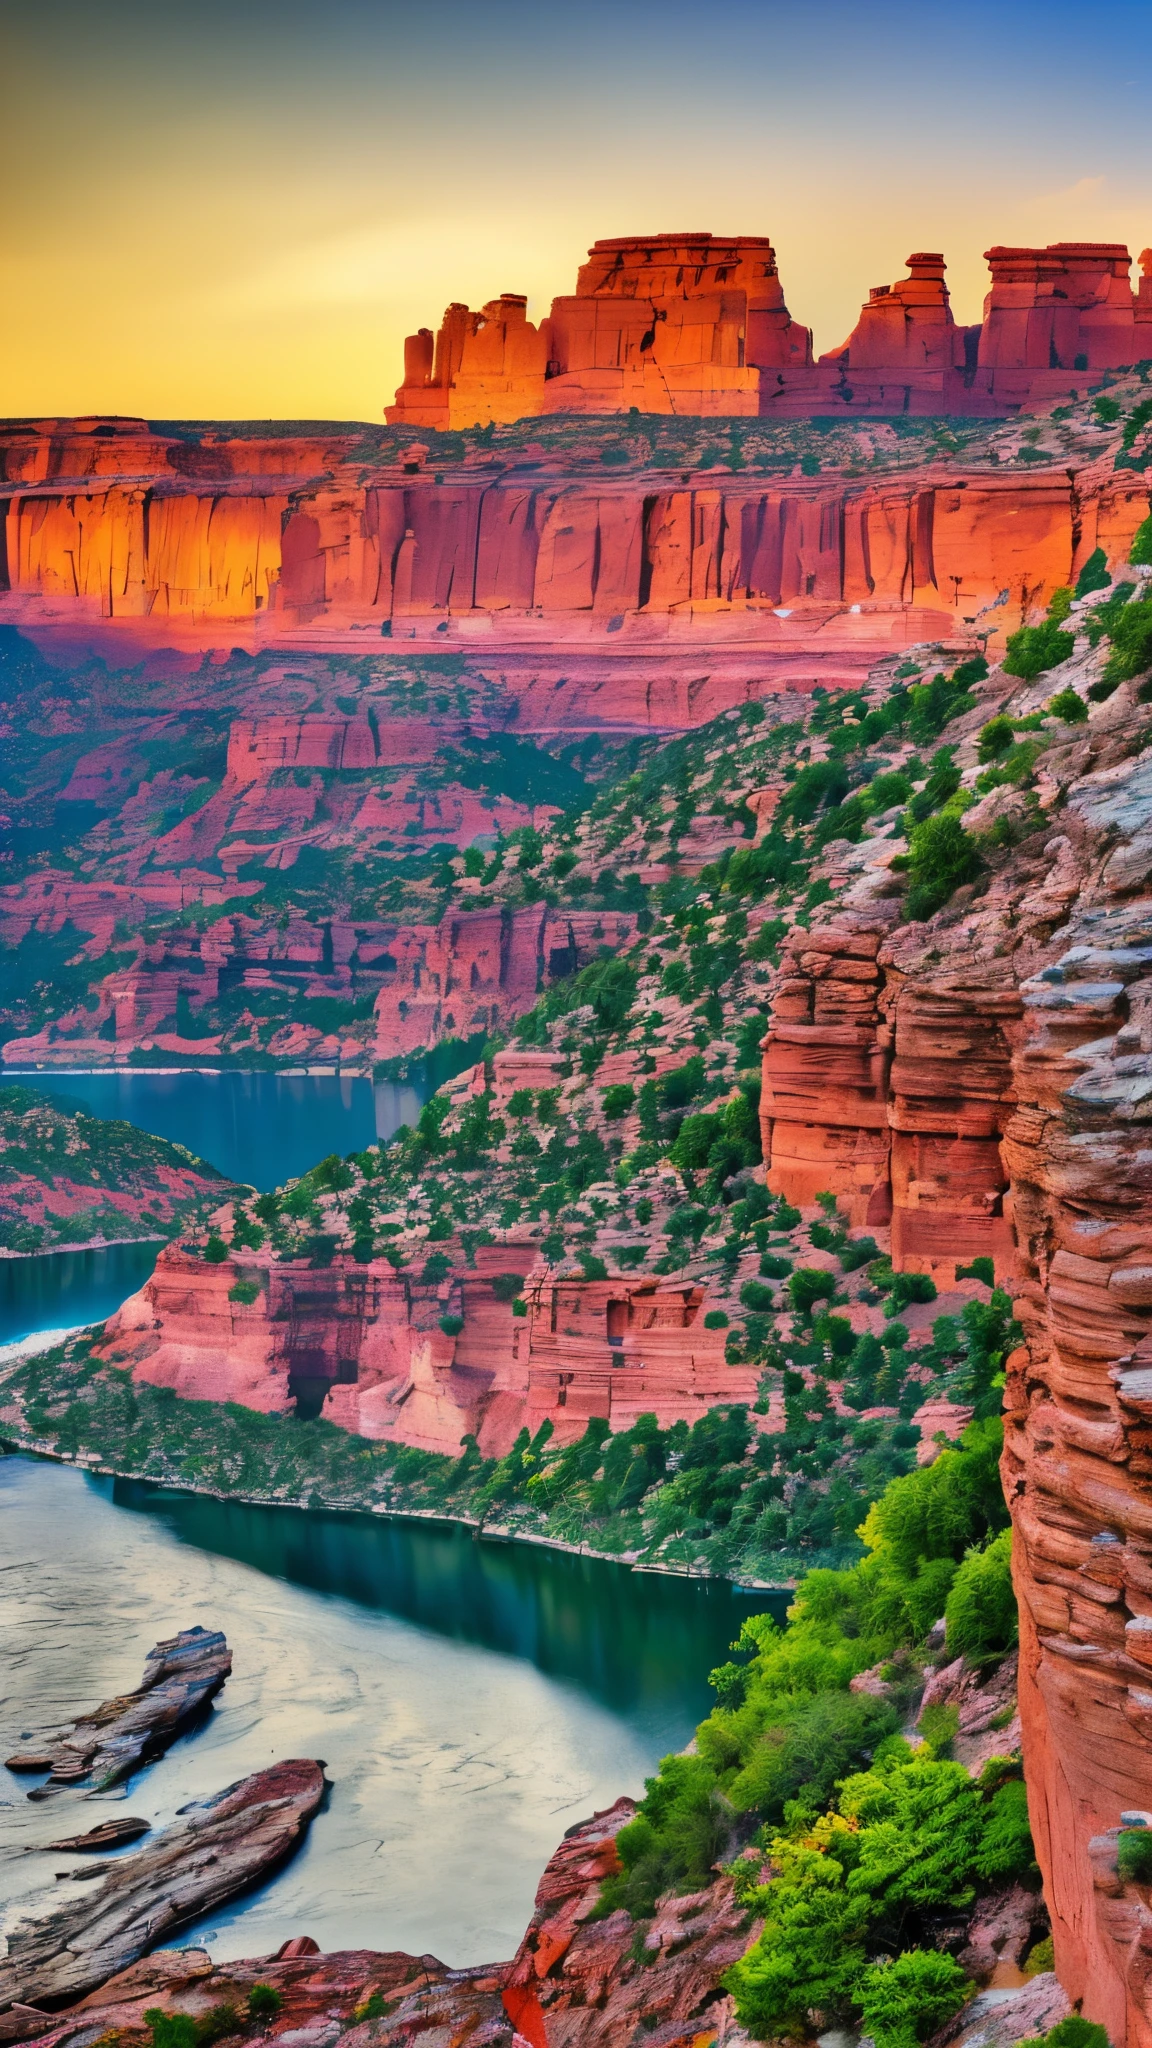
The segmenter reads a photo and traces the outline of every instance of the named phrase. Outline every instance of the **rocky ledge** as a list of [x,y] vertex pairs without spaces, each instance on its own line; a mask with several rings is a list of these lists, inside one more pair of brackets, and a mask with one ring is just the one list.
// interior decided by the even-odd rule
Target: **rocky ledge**
[[196,1626],[156,1645],[148,1655],[141,1684],[134,1692],[106,1701],[66,1729],[39,1737],[32,1747],[6,1758],[7,1768],[19,1772],[49,1772],[47,1783],[28,1796],[35,1798],[58,1786],[88,1784],[96,1791],[124,1780],[145,1762],[163,1753],[220,1691],[231,1671],[231,1654],[223,1633]]
[[258,1772],[208,1799],[185,1807],[175,1822],[140,1851],[102,1865],[88,1865],[74,1875],[88,1881],[51,1912],[23,1920],[9,1932],[6,1957],[0,1964],[0,2038],[16,2039],[43,2026],[43,2015],[20,2010],[29,2006],[56,2007],[84,1997],[132,1965],[167,1934],[264,1877],[297,1849],[324,1794],[323,1764],[314,1760],[291,1760]]
[[253,2031],[244,2016],[254,1987],[270,1987],[279,1997],[271,2032],[287,2048],[329,2048],[338,2036],[352,2048],[407,2048],[410,2043],[466,2043],[471,2048],[608,2048],[632,2039],[638,2028],[655,2048],[689,2048],[689,2043],[744,2041],[718,1979],[747,1945],[747,1915],[733,1903],[730,1879],[721,1878],[701,1895],[668,1899],[642,1938],[625,1912],[594,1919],[603,1878],[616,1868],[615,1834],[636,1812],[632,1800],[625,1799],[569,1831],[548,1864],[538,1887],[535,1913],[512,1962],[454,1971],[432,1956],[363,1952],[322,1955],[306,1936],[286,1943],[277,1955],[214,1965],[201,1949],[160,1951],[126,1970],[61,2018],[26,2010],[0,2014],[0,2041],[36,2039],[46,2048],[80,2048],[113,2035],[123,2048],[143,2048],[149,2036],[145,2014],[155,2008],[188,2014],[211,2040]]

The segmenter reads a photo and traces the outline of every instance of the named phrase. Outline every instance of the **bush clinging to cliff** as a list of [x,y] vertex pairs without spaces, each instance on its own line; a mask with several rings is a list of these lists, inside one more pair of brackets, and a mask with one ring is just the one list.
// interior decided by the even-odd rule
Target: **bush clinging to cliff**
[[971,836],[965,832],[958,816],[946,811],[912,826],[906,863],[910,884],[905,904],[905,915],[911,920],[926,920],[947,902],[958,887],[976,879],[982,869],[981,858]]

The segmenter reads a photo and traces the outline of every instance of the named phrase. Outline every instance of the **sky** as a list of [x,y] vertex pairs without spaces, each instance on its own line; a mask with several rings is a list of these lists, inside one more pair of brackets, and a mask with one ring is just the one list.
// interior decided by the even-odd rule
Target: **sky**
[[909,250],[944,249],[957,319],[979,319],[990,243],[1086,239],[1152,244],[1152,155],[1146,143],[1152,54],[1147,0],[970,0],[963,6],[901,0],[565,0],[99,0],[0,0],[0,417],[116,412],[158,419],[379,419],[401,375],[403,335],[437,322],[450,299],[477,306],[505,289],[529,294],[529,318],[542,317],[597,237],[674,229],[771,235],[791,313],[814,328],[818,352],[844,340],[871,285],[900,277]]

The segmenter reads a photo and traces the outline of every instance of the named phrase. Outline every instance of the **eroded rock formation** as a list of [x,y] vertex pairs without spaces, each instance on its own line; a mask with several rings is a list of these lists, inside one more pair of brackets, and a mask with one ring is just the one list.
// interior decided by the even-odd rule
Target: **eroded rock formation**
[[1118,1840],[1152,1816],[1152,1434],[1152,1161],[1146,1135],[1152,1108],[1152,763],[1126,735],[1136,707],[1123,690],[1095,715],[1096,731],[1048,756],[1055,812],[1043,853],[1016,858],[978,901],[958,900],[929,927],[896,925],[894,904],[878,901],[794,934],[783,962],[764,1057],[765,1142],[771,1183],[801,1199],[827,1186],[860,1221],[891,1215],[893,1263],[950,1277],[956,1261],[986,1255],[1013,1293],[1025,1341],[1006,1359],[1004,1482],[1015,1526],[1014,1568],[1021,1609],[1020,1705],[1032,1825],[1053,1921],[1057,1971],[1070,2000],[1130,2048],[1152,2042],[1152,1916],[1147,1885],[1120,1874]]
[[[70,423],[46,438],[21,426],[0,434],[6,540],[0,579],[5,615],[48,623],[100,617],[205,631],[232,619],[290,636],[304,627],[385,627],[393,639],[424,639],[441,628],[466,640],[477,660],[551,645],[593,639],[618,661],[637,646],[688,630],[715,640],[754,641],[766,677],[820,644],[870,650],[967,628],[990,606],[989,627],[1009,629],[1099,545],[1119,557],[1144,513],[1137,476],[1070,472],[1066,463],[1003,475],[957,463],[921,475],[760,477],[732,472],[627,474],[590,464],[482,453],[449,475],[386,453],[368,465],[350,435],[303,444],[206,436],[194,448],[129,430],[106,442]],[[103,466],[113,450],[123,466],[110,476]]]
[[1152,336],[1152,282],[1144,274],[1135,294],[1128,283],[1132,257],[1122,244],[1058,243],[1039,249],[995,247],[985,253],[993,276],[982,323],[957,328],[949,304],[943,255],[924,251],[907,257],[908,278],[873,288],[847,343],[813,362],[811,334],[787,312],[774,252],[766,238],[664,234],[597,242],[578,272],[576,294],[557,298],[538,329],[526,321],[526,300],[507,292],[475,314],[462,304],[449,305],[436,338],[425,328],[405,343],[405,376],[386,417],[416,426],[464,427],[558,412],[612,412],[805,415],[827,410],[860,415],[904,412],[1001,415],[1031,401],[1067,396],[1072,380],[1143,360]]
[[[107,1325],[111,1355],[131,1363],[135,1377],[192,1398],[232,1401],[266,1412],[318,1413],[362,1435],[455,1453],[466,1433],[475,1435],[485,1456],[503,1455],[525,1423],[534,1430],[548,1418],[559,1443],[579,1437],[592,1417],[603,1417],[617,1430],[629,1428],[641,1412],[655,1412],[663,1427],[680,1418],[691,1422],[719,1401],[754,1401],[758,1371],[724,1364],[724,1330],[703,1328],[704,1288],[630,1275],[607,1280],[555,1279],[541,1264],[535,1242],[478,1248],[472,1268],[452,1240],[444,1247],[452,1269],[443,1280],[423,1283],[378,1261],[362,1267],[345,1258],[319,1271],[302,1262],[275,1262],[255,1303],[234,1302],[230,1290],[253,1269],[235,1261],[212,1266],[176,1245],[160,1253],[154,1274]],[[513,1272],[522,1278],[527,1313],[519,1316],[491,1282]]]

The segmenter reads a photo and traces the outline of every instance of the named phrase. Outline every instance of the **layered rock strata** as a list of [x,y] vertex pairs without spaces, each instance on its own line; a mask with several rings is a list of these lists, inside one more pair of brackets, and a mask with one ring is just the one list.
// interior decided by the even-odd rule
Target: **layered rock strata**
[[1122,692],[1093,716],[1093,731],[1046,756],[1054,805],[1051,834],[1003,864],[981,900],[964,891],[929,927],[900,925],[884,900],[829,912],[825,924],[794,933],[784,956],[764,1056],[764,1132],[770,1184],[800,1200],[826,1186],[860,1222],[891,1216],[893,1264],[950,1278],[957,1262],[987,1256],[1013,1293],[1024,1342],[1006,1359],[1004,1481],[1015,1530],[1014,1567],[1021,1614],[1019,1698],[1032,1825],[1053,1923],[1057,1971],[1070,2001],[1129,2048],[1152,2043],[1152,1914],[1147,1883],[1125,1874],[1122,1837],[1152,1822],[1152,1160],[1146,1135],[1152,1104],[1152,761],[1128,736],[1136,704]]
[[141,1765],[159,1755],[200,1716],[222,1688],[231,1671],[231,1654],[223,1633],[196,1626],[156,1645],[147,1657],[141,1685],[132,1693],[106,1701],[63,1731],[35,1739],[33,1745],[6,1759],[8,1769],[19,1772],[49,1772],[44,1789],[85,1784],[98,1791],[127,1779]]
[[[423,1283],[377,1259],[365,1267],[344,1256],[319,1271],[301,1260],[258,1268],[234,1258],[212,1266],[176,1245],[161,1252],[152,1276],[107,1324],[107,1345],[114,1360],[131,1363],[135,1377],[190,1398],[231,1401],[269,1413],[317,1413],[362,1435],[455,1453],[466,1434],[475,1435],[485,1456],[503,1455],[525,1423],[534,1430],[548,1418],[560,1443],[579,1437],[593,1416],[626,1430],[640,1413],[654,1412],[664,1428],[680,1418],[691,1422],[719,1401],[754,1402],[759,1378],[756,1368],[727,1365],[723,1329],[705,1329],[703,1287],[628,1275],[607,1280],[557,1279],[542,1266],[536,1243],[509,1241],[477,1250],[470,1269],[458,1245],[446,1245],[453,1269],[443,1281]],[[492,1280],[510,1272],[523,1276],[525,1313],[519,1316]],[[231,1299],[235,1283],[255,1271],[265,1285],[252,1304]]]
[[77,422],[44,435],[18,426],[0,434],[0,496],[6,536],[0,579],[5,614],[26,619],[110,618],[207,632],[243,620],[268,633],[373,625],[404,641],[444,630],[474,647],[597,640],[618,660],[637,644],[692,629],[716,640],[755,638],[761,658],[794,654],[820,636],[876,646],[960,630],[991,606],[990,628],[1006,627],[1073,574],[1097,545],[1119,557],[1146,510],[1140,479],[1129,473],[1070,474],[1066,465],[1001,475],[958,465],[920,477],[763,477],[726,472],[574,475],[570,464],[482,455],[447,476],[429,472],[423,448],[413,462],[365,464],[350,435],[307,443],[206,436],[194,452],[130,427],[103,442]]

